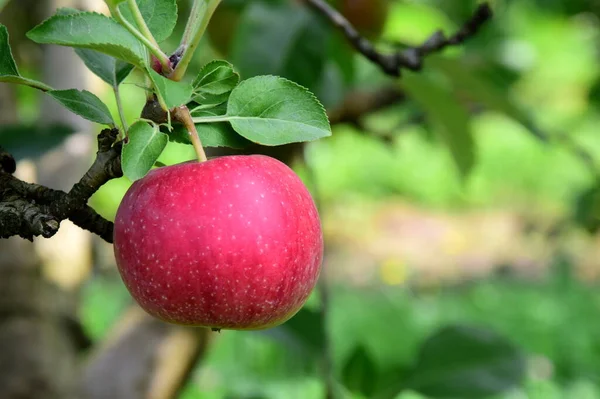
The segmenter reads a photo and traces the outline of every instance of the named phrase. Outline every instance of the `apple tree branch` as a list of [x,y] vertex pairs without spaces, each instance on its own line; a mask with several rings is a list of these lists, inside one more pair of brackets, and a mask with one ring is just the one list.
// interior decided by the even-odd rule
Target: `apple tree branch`
[[68,219],[78,226],[99,236],[107,242],[112,242],[113,224],[102,217],[87,205],[89,198],[103,185],[110,180],[122,176],[120,153],[122,142],[115,142],[119,131],[108,129],[101,132],[98,138],[98,151],[95,161],[83,177],[73,187],[68,193],[39,185],[22,181],[12,175],[16,169],[15,159],[0,147],[0,238],[7,238],[13,236],[18,236],[30,240],[37,236],[48,238],[53,236],[58,231],[61,221]]
[[324,0],[304,0],[311,6],[327,18],[333,24],[340,29],[356,50],[362,54],[368,59],[379,66],[386,74],[395,77],[401,76],[402,69],[417,71],[421,70],[425,58],[430,54],[441,51],[447,47],[461,44],[466,40],[476,34],[479,30],[493,15],[492,9],[487,2],[481,3],[477,8],[471,18],[453,35],[448,37],[441,31],[435,31],[422,45],[391,53],[379,52],[371,42],[359,34],[352,24],[339,12]]

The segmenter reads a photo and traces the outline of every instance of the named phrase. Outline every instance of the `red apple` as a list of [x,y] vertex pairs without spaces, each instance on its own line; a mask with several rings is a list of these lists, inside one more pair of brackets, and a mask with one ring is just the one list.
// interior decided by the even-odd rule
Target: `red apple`
[[119,271],[126,286],[133,297],[148,313],[165,321],[178,324],[210,327],[216,329],[262,329],[276,326],[291,318],[302,306],[316,284],[323,256],[323,241],[320,220],[314,203],[308,191],[299,178],[288,166],[270,157],[252,155],[222,157],[200,163],[192,162],[155,169],[131,186],[119,207],[114,226],[114,250]]

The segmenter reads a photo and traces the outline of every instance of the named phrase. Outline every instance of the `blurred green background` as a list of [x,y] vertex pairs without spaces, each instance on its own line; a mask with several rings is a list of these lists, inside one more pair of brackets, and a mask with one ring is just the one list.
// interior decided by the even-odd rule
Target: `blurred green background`
[[[257,398],[322,398],[325,388],[321,355],[322,332],[326,330],[334,373],[348,397],[370,397],[372,381],[400,381],[418,356],[422,343],[443,326],[460,324],[490,329],[518,347],[525,359],[525,377],[521,384],[493,398],[600,399],[600,291],[597,286],[600,272],[600,181],[598,177],[600,109],[599,2],[592,0],[493,0],[494,19],[467,43],[426,60],[423,73],[406,72],[400,82],[387,78],[360,56],[346,50],[343,39],[329,30],[319,18],[311,18],[308,32],[290,44],[264,42],[277,29],[292,29],[280,2],[224,2],[222,8],[231,11],[218,24],[232,36],[231,50],[218,49],[216,33],[203,42],[194,69],[214,58],[227,57],[246,76],[276,72],[309,86],[331,110],[349,93],[393,86],[408,94],[406,99],[350,123],[333,125],[333,136],[306,146],[305,161],[295,166],[319,202],[324,225],[327,252],[322,278],[329,288],[328,314],[325,322],[316,316],[322,297],[315,291],[301,320],[291,324],[292,338],[282,329],[254,333],[223,331],[215,340],[181,397],[186,399]],[[451,35],[468,19],[478,2],[462,0],[392,1],[377,43],[385,49],[422,43],[438,28]],[[131,300],[110,263],[86,284],[80,312],[86,329],[94,340],[102,339]],[[112,218],[129,182],[124,178],[105,185],[92,201],[102,215]],[[131,75],[122,88],[130,122],[139,115],[145,94],[138,88],[139,76]],[[26,88],[18,90],[18,121],[28,124],[38,117],[39,95]],[[160,161],[170,164],[193,158],[193,149],[172,142]],[[277,60],[288,57],[295,62],[254,62],[265,48],[278,50]],[[428,398],[408,388],[397,397],[404,399]],[[315,45],[320,29],[328,31],[327,45]],[[106,87],[102,97],[116,111],[113,95]],[[35,64],[20,66],[30,74],[40,73]],[[179,39],[177,35],[164,46],[174,50]],[[263,30],[253,29],[260,20],[269,21]],[[182,14],[189,5],[179,2]]]

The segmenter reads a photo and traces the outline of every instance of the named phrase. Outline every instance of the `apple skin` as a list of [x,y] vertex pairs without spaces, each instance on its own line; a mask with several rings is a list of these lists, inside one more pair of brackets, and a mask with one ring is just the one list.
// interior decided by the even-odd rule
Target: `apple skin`
[[219,157],[205,162],[191,162],[155,169],[132,185],[119,206],[114,224],[114,250],[119,272],[132,297],[150,314],[164,321],[176,324],[209,327],[215,329],[234,329],[253,330],[273,327],[286,321],[299,311],[316,284],[320,271],[323,255],[323,238],[320,220],[314,201],[298,176],[283,162],[261,155]]

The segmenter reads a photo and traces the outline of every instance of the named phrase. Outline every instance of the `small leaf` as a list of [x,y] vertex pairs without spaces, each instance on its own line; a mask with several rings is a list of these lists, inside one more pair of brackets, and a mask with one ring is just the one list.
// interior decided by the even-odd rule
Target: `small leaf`
[[76,53],[90,70],[104,81],[113,87],[118,86],[129,74],[133,70],[134,66],[111,56],[92,50],[79,48],[74,50]]
[[427,115],[436,126],[436,132],[440,133],[444,142],[448,147],[459,170],[463,177],[468,175],[475,163],[475,146],[468,113],[451,94],[422,74],[410,74],[406,73],[401,82],[406,93],[424,109]]
[[22,77],[19,72],[13,57],[11,48],[9,42],[9,36],[7,28],[4,25],[0,24],[0,82],[22,84],[37,88],[43,90],[52,90],[52,88],[41,82]]
[[137,180],[145,176],[155,163],[165,148],[168,142],[168,136],[160,131],[158,126],[152,125],[142,121],[138,121],[129,128],[127,141],[123,147],[122,158],[122,164],[124,175],[133,181]]
[[259,76],[244,81],[233,90],[229,99],[227,113],[227,118],[238,133],[253,142],[263,145],[272,146],[314,140],[331,135],[331,128],[325,110],[313,94],[305,88],[283,78],[272,76]]
[[[177,21],[177,7],[176,0],[136,0],[139,9],[150,31],[158,43],[167,39],[172,33]],[[136,27],[135,20],[129,8],[126,4],[121,4],[119,7],[124,17]]]
[[38,43],[47,44],[55,44],[79,48],[85,48],[95,50],[110,55],[139,67],[144,67],[147,57],[145,47],[128,31],[113,19],[97,13],[89,12],[81,12],[68,15],[54,15],[27,33],[28,38]]
[[147,69],[157,91],[157,95],[161,97],[168,109],[170,109],[185,104],[190,101],[192,94],[192,88],[191,84],[183,82],[178,82],[170,80],[151,69]]
[[487,398],[514,388],[519,385],[525,376],[526,368],[525,360],[520,350],[503,337],[489,330],[464,326],[453,326],[444,328],[428,339],[422,346],[415,366],[408,382],[408,388],[412,389],[432,398],[459,398],[470,399]]
[[31,126],[21,125],[12,125],[0,126],[0,142],[4,148],[18,160],[29,158],[35,158],[60,145],[67,138],[77,131],[68,125],[48,124]]
[[351,392],[364,394],[367,397],[371,397],[376,387],[377,381],[377,367],[369,353],[363,346],[359,346],[354,351],[343,367],[342,374],[342,382]]
[[89,91],[79,91],[75,89],[70,89],[66,90],[56,90],[48,91],[47,93],[67,108],[76,114],[81,116],[86,119],[100,124],[111,125],[115,124],[108,108],[99,98]]
[[226,61],[216,60],[207,64],[203,67],[193,83],[194,91],[194,100],[203,108],[223,104],[227,101],[231,92],[238,84],[240,80],[240,76],[234,69],[232,65]]

